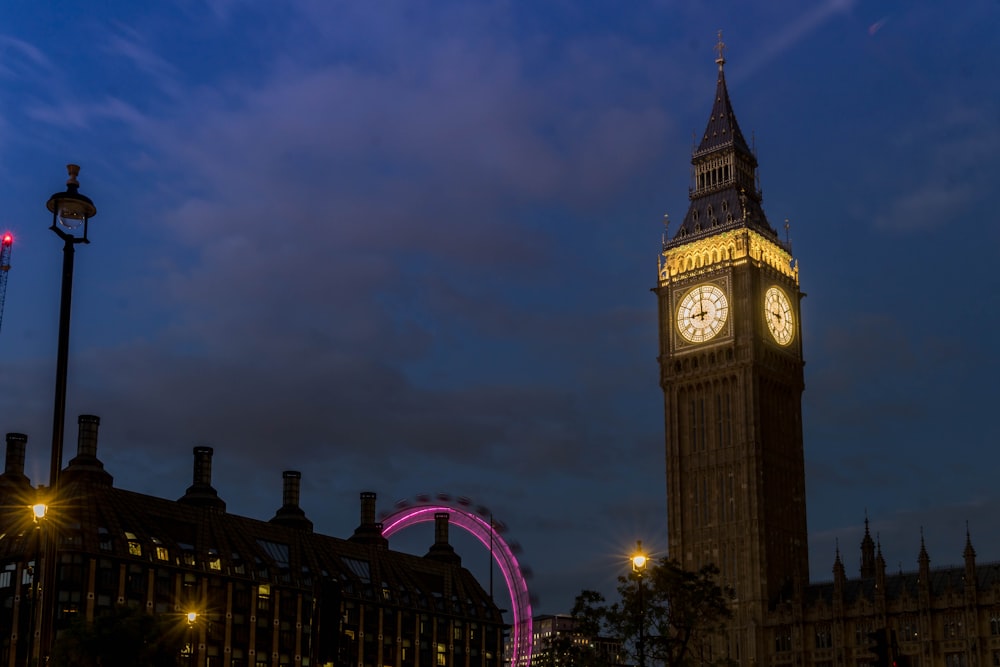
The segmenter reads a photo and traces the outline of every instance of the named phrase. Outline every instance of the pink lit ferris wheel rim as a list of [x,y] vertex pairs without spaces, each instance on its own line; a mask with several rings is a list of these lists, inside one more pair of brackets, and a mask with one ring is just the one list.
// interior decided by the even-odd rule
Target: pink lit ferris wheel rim
[[488,521],[465,509],[439,504],[431,504],[400,509],[383,518],[383,536],[387,538],[403,529],[416,524],[433,521],[435,513],[446,512],[450,514],[449,523],[462,528],[474,536],[488,549],[492,548],[492,554],[504,577],[511,599],[514,617],[512,642],[513,650],[511,665],[526,667],[530,666],[532,627],[530,599],[526,581],[515,556],[509,545]]

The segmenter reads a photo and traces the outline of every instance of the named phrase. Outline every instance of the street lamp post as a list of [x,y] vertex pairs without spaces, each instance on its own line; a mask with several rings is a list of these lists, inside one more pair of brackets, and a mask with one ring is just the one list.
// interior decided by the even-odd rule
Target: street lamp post
[[632,569],[636,576],[637,582],[637,597],[639,622],[638,649],[638,667],[645,667],[645,631],[644,586],[642,578],[645,571],[648,560],[642,548],[642,541],[638,540],[636,546],[636,550],[631,559]]
[[[69,336],[75,244],[89,244],[88,233],[89,221],[97,212],[92,200],[79,192],[78,176],[80,167],[69,163],[66,191],[53,194],[45,205],[52,214],[51,230],[64,241],[58,339],[49,484],[49,492],[54,500],[59,492],[59,477],[62,465],[69,347]],[[39,657],[43,659],[51,647],[54,623],[57,546],[51,531],[47,531],[43,552],[42,587],[40,596]]]
[[190,611],[186,613],[187,623],[187,664],[191,667],[197,666],[197,657],[195,649],[198,638],[195,629],[195,625],[198,619],[198,613],[195,611]]
[[39,499],[30,507],[34,526],[35,547],[34,562],[31,574],[31,602],[29,610],[29,619],[27,657],[26,666],[31,667],[36,653],[36,630],[39,626],[37,617],[41,610],[41,605],[38,604],[39,586],[39,578],[41,574],[42,524],[48,509],[47,505]]
[[[53,215],[51,228],[64,242],[56,376],[49,486],[54,492],[57,488],[62,459],[64,431],[70,319],[75,245],[79,243],[90,244],[87,234],[89,221],[97,212],[92,200],[78,192],[79,186],[77,179],[80,167],[71,163],[67,167],[69,175],[66,192],[54,193],[45,205]],[[75,235],[82,225],[82,235]]]

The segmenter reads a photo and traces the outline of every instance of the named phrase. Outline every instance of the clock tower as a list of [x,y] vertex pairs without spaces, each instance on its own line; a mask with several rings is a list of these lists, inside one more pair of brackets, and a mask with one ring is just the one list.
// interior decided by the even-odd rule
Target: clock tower
[[712,562],[720,569],[720,583],[732,588],[734,613],[726,649],[729,657],[750,663],[763,654],[758,631],[769,608],[808,585],[808,563],[801,405],[803,374],[798,264],[765,216],[756,172],[757,162],[736,121],[725,82],[723,49],[720,35],[717,86],[709,123],[692,157],[693,177],[688,211],[672,238],[665,237],[658,264],[659,348],[660,381],[664,393],[669,556],[690,571]]

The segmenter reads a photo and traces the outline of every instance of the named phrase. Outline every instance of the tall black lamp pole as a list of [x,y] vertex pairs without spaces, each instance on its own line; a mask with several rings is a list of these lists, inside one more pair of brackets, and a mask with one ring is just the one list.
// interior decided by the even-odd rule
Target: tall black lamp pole
[[[58,502],[59,477],[62,465],[65,415],[73,270],[75,245],[79,243],[90,243],[87,236],[89,219],[96,215],[96,208],[90,198],[79,193],[78,175],[80,167],[71,163],[67,168],[69,174],[66,191],[53,194],[45,205],[53,216],[51,230],[64,241],[58,341],[49,484],[49,502]],[[52,644],[56,605],[55,588],[57,552],[57,540],[52,529],[45,536],[42,556],[43,564],[40,579],[35,586],[41,585],[39,617],[39,664],[46,662]]]
[[642,548],[642,541],[638,540],[636,547],[636,551],[631,558],[632,569],[636,576],[637,580],[639,630],[638,641],[638,667],[645,667],[645,612],[643,596],[644,588],[642,578],[645,571],[648,559]]
[[[54,193],[47,202],[46,207],[53,215],[51,228],[64,242],[56,376],[49,485],[51,493],[56,493],[63,455],[66,393],[69,347],[69,337],[75,245],[79,243],[90,244],[87,235],[89,221],[97,212],[92,200],[78,192],[79,186],[77,179],[80,167],[71,163],[67,168],[69,175],[66,192]],[[82,226],[82,234],[76,235]]]

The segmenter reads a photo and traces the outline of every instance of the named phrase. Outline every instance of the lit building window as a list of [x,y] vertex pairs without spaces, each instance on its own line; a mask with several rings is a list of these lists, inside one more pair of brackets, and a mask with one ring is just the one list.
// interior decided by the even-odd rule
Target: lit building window
[[127,531],[125,533],[128,544],[128,551],[130,555],[137,556],[142,556],[142,547],[135,534]]
[[158,560],[165,561],[169,561],[169,550],[163,545],[162,541],[155,537],[150,537],[152,544],[153,542],[156,557]]
[[257,607],[259,611],[266,611],[270,609],[270,588],[269,584],[260,584],[258,587],[258,602]]

